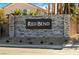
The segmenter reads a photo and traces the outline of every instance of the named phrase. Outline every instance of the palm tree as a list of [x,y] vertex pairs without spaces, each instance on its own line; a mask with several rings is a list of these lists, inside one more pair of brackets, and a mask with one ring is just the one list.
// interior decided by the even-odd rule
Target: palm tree
[[70,4],[69,3],[65,3],[64,6],[64,14],[70,14]]
[[76,7],[76,5],[72,3],[71,5],[70,3],[70,8],[71,20],[76,21],[78,20],[76,19],[79,19],[78,15],[79,17],[79,7]]
[[77,9],[75,4],[73,3],[71,3],[70,6],[70,13],[72,14],[76,14],[77,11],[75,10]]
[[[48,15],[53,14],[51,15],[55,15],[55,9],[56,11],[55,7],[56,9],[56,4],[54,3],[48,3]],[[51,8],[52,8],[52,9],[51,10]]]
[[48,3],[48,15],[50,15],[50,3]]
[[[48,3],[48,15],[50,15],[50,13],[52,13],[52,15],[55,15],[57,12],[59,12],[59,14],[62,14],[63,13],[63,7],[62,7],[62,3],[56,4],[56,3],[51,3],[52,4]],[[58,5],[58,9],[56,5]],[[52,11],[50,12],[50,10]],[[50,5],[52,5],[50,6]],[[52,6],[52,7],[51,6]],[[52,8],[52,9],[51,9]],[[57,8],[57,9],[56,8]]]
[[0,9],[0,17],[4,16],[4,10],[2,9]]
[[4,25],[2,24],[5,23],[6,23],[8,19],[5,17],[4,13],[4,9],[0,9],[0,24]]
[[62,14],[63,12],[63,8],[62,3],[58,3],[57,6],[57,13]]
[[65,3],[64,6],[64,14],[75,14],[76,8],[76,7],[75,3]]
[[55,15],[55,11],[56,5],[55,3],[52,3],[52,14]]

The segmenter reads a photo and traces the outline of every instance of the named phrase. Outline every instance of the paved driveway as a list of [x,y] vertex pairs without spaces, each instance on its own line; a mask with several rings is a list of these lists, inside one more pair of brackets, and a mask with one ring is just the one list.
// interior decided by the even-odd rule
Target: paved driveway
[[62,54],[66,55],[64,54],[69,55],[74,55],[72,54],[77,55],[79,54],[79,49],[77,49],[71,48],[73,49],[67,48],[60,50],[46,49],[36,49],[32,48],[34,49],[30,48],[12,48],[0,47],[0,54],[7,55],[7,54],[12,55],[22,54],[27,55],[64,55]]

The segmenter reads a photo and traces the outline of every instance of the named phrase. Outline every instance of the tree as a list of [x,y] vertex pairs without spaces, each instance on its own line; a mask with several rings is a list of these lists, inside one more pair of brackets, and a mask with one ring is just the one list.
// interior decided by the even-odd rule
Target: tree
[[0,17],[4,16],[4,10],[2,9],[0,9]]
[[0,9],[0,25],[7,22],[7,19],[4,14],[4,10],[2,9]]
[[48,15],[50,15],[50,3],[48,3]]
[[64,6],[64,14],[70,14],[70,4],[69,3],[65,3]]
[[72,20],[76,21],[78,19],[79,11],[79,7],[75,7],[77,6],[73,3],[72,4],[71,2],[70,7],[71,19]]
[[76,14],[77,11],[75,10],[77,9],[75,4],[74,3],[70,3],[70,13],[72,14]]

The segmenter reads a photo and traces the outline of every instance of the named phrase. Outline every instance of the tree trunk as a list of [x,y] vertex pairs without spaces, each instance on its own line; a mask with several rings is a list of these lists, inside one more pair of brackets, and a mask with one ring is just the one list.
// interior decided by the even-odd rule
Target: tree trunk
[[68,14],[72,13],[70,11],[70,3],[68,3]]
[[63,12],[63,10],[62,3],[59,3],[59,14],[62,14]]
[[50,3],[48,3],[48,15],[50,15]]
[[55,10],[56,6],[55,8],[55,3],[52,3],[52,14],[55,15]]
[[65,3],[64,6],[64,14],[69,14],[70,10],[69,11],[70,7],[68,3]]

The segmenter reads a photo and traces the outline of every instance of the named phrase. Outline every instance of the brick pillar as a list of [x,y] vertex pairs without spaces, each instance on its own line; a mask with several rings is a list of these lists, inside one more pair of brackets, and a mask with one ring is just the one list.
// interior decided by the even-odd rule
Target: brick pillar
[[70,35],[70,30],[71,32],[70,27],[70,15],[64,15],[64,35],[65,37],[69,37]]
[[14,16],[10,15],[9,16],[9,37],[14,37]]

